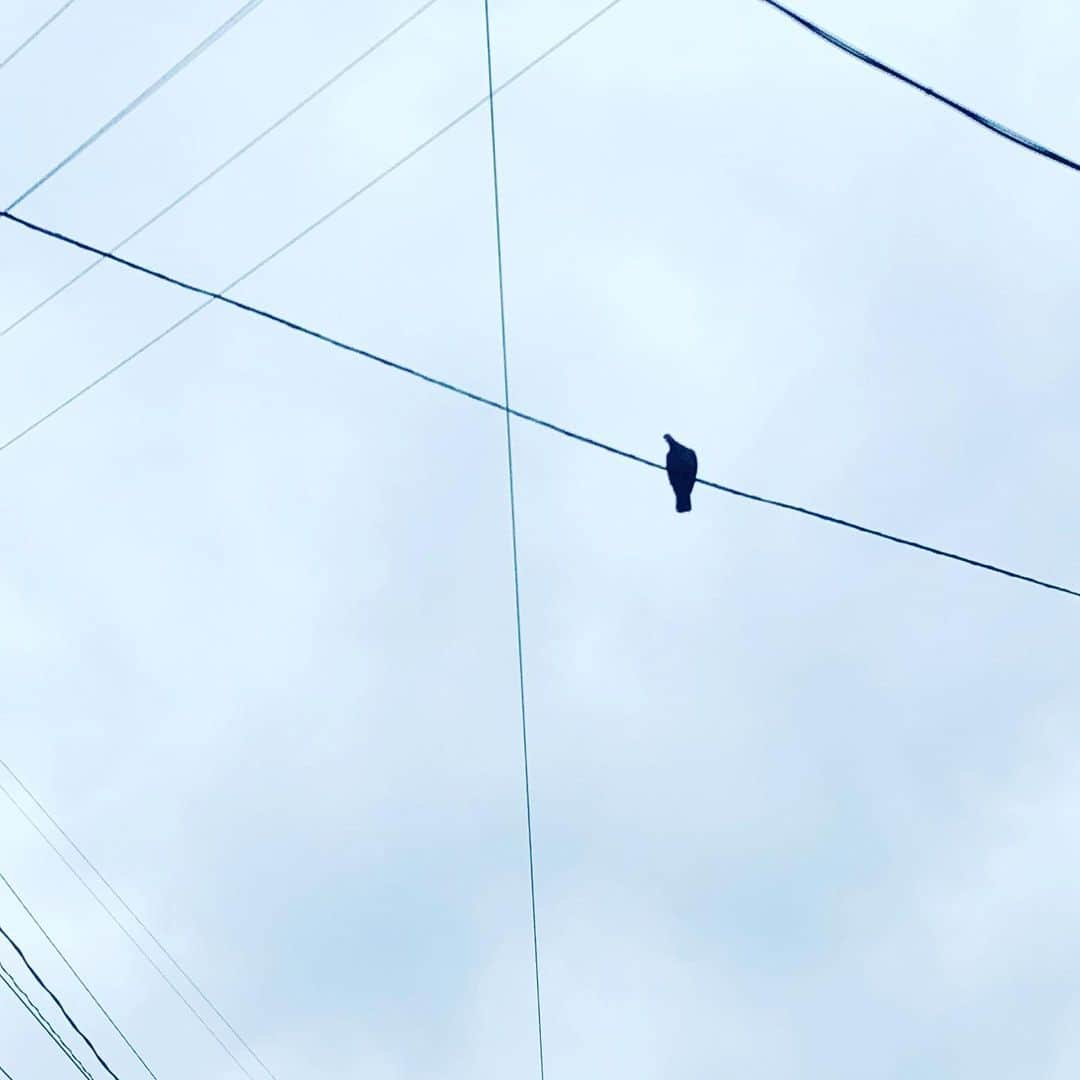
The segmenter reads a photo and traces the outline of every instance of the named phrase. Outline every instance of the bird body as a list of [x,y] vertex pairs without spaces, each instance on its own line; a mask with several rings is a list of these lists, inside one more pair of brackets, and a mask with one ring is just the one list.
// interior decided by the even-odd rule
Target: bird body
[[668,477],[676,496],[676,512],[681,513],[689,512],[691,508],[691,492],[696,480],[698,464],[695,451],[679,443],[669,435],[665,434],[664,437],[669,447],[666,459],[666,468]]

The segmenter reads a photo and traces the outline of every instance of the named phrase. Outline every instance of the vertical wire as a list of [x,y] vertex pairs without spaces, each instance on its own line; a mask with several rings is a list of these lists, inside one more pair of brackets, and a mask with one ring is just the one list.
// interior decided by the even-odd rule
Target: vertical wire
[[504,406],[513,564],[517,654],[529,863],[530,890],[537,1028],[540,1080],[544,1080],[544,1059],[535,877],[535,869],[530,781],[520,586],[520,575],[512,437],[501,221],[501,215],[494,99],[491,28],[489,0],[484,0],[485,33],[488,87],[488,98],[497,258],[501,349],[503,373]]

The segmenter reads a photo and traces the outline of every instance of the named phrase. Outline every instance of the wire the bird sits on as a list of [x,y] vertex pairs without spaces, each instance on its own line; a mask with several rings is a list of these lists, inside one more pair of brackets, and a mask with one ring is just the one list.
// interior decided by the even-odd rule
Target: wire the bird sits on
[[762,0],[769,6],[780,12],[818,37],[863,63],[919,91],[1001,137],[1019,146],[1075,171],[1080,171],[1080,163],[1041,144],[972,109],[873,57],[821,27],[777,0]]
[[64,4],[42,23],[12,51],[0,60],[0,71],[14,59],[74,4],[75,0],[67,0]]
[[207,36],[158,78],[27,188],[7,206],[8,210],[14,209],[70,164],[113,128],[142,105],[257,8],[264,0],[250,0]]
[[[165,273],[108,253],[69,236],[30,222],[6,211],[0,213],[0,218],[82,250],[102,255],[120,265],[207,298],[202,305],[194,309],[167,330],[0,445],[0,452],[5,451],[116,372],[175,328],[216,300],[227,305],[402,373],[577,441],[658,470],[666,469],[664,465],[514,408],[509,408],[503,403],[311,328],[285,317],[181,280]],[[979,569],[1050,590],[1080,598],[1080,591],[909,539],[794,504],[765,497],[712,481],[697,478],[697,484],[741,498],[793,512]]]

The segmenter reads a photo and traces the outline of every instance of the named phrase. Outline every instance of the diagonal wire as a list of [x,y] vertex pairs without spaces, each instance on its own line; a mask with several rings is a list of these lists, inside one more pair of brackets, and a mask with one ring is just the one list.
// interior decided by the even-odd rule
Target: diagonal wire
[[7,208],[12,209],[19,205],[124,119],[138,108],[251,13],[261,4],[264,0],[248,0],[245,4],[126,105],[94,132],[21,193]]
[[0,978],[48,1036],[86,1080],[94,1080],[93,1076],[26,993],[8,969],[0,961]]
[[536,1014],[540,1080],[544,1080],[544,1054],[536,896],[534,845],[528,747],[528,738],[518,535],[512,434],[503,252],[496,127],[490,8],[488,0],[484,0],[485,37],[494,216],[496,245],[503,390],[511,534],[520,717],[524,772],[524,789],[527,831]]
[[[262,141],[289,121],[417,19],[439,0],[427,0],[422,5],[272,123],[110,248],[110,253],[115,253],[137,238],[250,151]],[[98,257],[0,331],[1,338],[38,312],[91,272],[105,260]]]
[[[252,1074],[236,1056],[232,1050],[191,1003],[181,990],[85,879],[35,820],[4,786],[0,783],[0,791],[38,834],[112,921],[128,939],[201,1025],[249,1080],[255,1080]],[[55,821],[28,790],[10,768],[5,764],[5,768],[55,826]],[[272,1074],[242,1039],[241,1043],[273,1079]],[[83,859],[101,876],[76,846]],[[61,833],[75,846],[65,832],[60,828]]]
[[0,1076],[4,1077],[7,1080],[14,1080],[10,1073],[0,1064]]
[[4,68],[35,40],[41,34],[72,6],[75,0],[67,0],[64,4],[40,25],[11,52],[0,61],[0,71]]
[[947,107],[952,109],[1004,139],[1075,171],[1080,171],[1080,163],[1053,150],[1017,132],[945,95],[864,52],[828,31],[776,0],[762,0],[769,6],[787,16],[805,29],[856,59],[922,92]]
[[[54,415],[85,394],[215,300],[352,354],[357,355],[574,440],[653,468],[663,470],[662,464],[506,405],[498,401],[349,343],[285,317],[187,282],[118,256],[108,255],[110,261],[207,298],[170,327],[36,421],[0,445],[0,452],[6,450]],[[978,560],[791,503],[765,497],[712,481],[698,478],[697,483],[734,496],[793,512],[990,572],[1068,595],[1080,597],[1079,591]],[[6,212],[0,212],[0,216],[29,229],[81,249],[102,254],[101,250],[58,232],[31,223]]]
[[115,1072],[105,1061],[94,1044],[78,1025],[57,996],[44,981],[40,975],[30,962],[22,949],[1,925],[0,934],[8,943],[18,956],[24,966],[38,985],[54,1003],[70,1026],[90,1050],[99,1063],[114,1080],[119,1080]]
[[148,1064],[85,981],[12,884],[5,874],[0,871],[0,881],[11,894],[79,984],[151,1078],[157,1080],[156,1075]]
[[[487,104],[487,95],[484,95],[436,131],[291,238],[220,291],[224,294],[254,274],[343,211],[359,198],[396,172]],[[495,91],[496,95],[511,86],[624,1],[610,0],[606,4],[538,55],[499,85]],[[202,310],[198,308],[166,329],[160,336],[107,371],[94,385],[116,372],[152,345]],[[13,324],[0,333],[0,337],[15,326]],[[71,401],[82,395],[81,391]],[[61,408],[72,402],[68,401]]]

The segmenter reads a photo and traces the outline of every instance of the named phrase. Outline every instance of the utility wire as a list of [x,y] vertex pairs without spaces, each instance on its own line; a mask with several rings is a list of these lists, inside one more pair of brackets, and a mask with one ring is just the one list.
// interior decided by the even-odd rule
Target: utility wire
[[520,716],[524,772],[524,789],[527,832],[537,1029],[540,1080],[544,1080],[544,1053],[538,940],[532,807],[529,766],[526,697],[518,536],[512,435],[503,253],[495,107],[490,8],[488,0],[484,0],[485,37],[494,216],[496,247],[504,408],[511,535]]
[[13,60],[68,9],[76,0],[67,0],[64,4],[40,25],[11,52],[0,61],[0,71]]
[[44,981],[30,962],[22,949],[2,926],[0,926],[0,935],[7,941],[37,984],[48,996],[54,1003],[70,1026],[90,1050],[99,1063],[114,1080],[119,1080],[115,1072],[105,1061],[94,1044],[78,1025],[57,996]]
[[[484,95],[450,121],[333,207],[221,289],[219,294],[224,296],[304,239],[463,122],[474,113],[487,105],[488,97]],[[1,452],[22,439],[100,385],[210,306],[213,300],[207,300],[182,316],[137,349],[129,354],[0,446]],[[496,95],[511,86],[619,5],[623,0],[610,0],[603,6],[501,83],[496,89]],[[111,253],[99,252],[105,257],[111,257]]]
[[[412,23],[440,0],[427,0],[422,5],[272,123],[110,248],[110,254],[119,251],[182,204],[190,197],[245,155],[267,137],[299,113]],[[4,336],[35,314],[99,266],[105,259],[97,258],[1,330],[0,337]]]
[[[508,406],[501,402],[341,340],[282,316],[184,281],[162,272],[107,253],[59,232],[32,223],[7,212],[0,212],[0,217],[74,247],[103,255],[111,261],[193,293],[207,297],[205,301],[156,337],[27,427],[0,445],[1,453],[103,381],[215,300],[355,355],[362,357],[574,440],[661,471],[665,465]],[[741,498],[787,510],[989,572],[1080,598],[1079,591],[978,560],[791,503],[765,497],[712,481],[698,478],[698,484]]]
[[0,961],[0,978],[48,1036],[86,1080],[94,1080],[93,1076],[28,995],[8,969]]
[[[70,872],[132,944],[201,1025],[249,1080],[256,1080],[251,1073],[162,968],[74,866],[35,820],[4,786],[0,783],[0,791],[46,843]],[[16,781],[112,892],[116,894],[88,859],[8,766],[4,763],[4,768]],[[169,953],[162,946],[163,951],[183,973]],[[241,1038],[240,1043],[259,1060]]]
[[780,12],[820,38],[858,60],[926,94],[933,99],[954,110],[997,135],[1015,144],[1075,171],[1080,171],[1080,163],[1053,150],[985,116],[873,57],[828,31],[776,0],[762,0],[769,6]]
[[7,1080],[14,1080],[10,1073],[0,1064],[0,1076],[4,1077]]
[[70,962],[65,954],[51,936],[6,876],[0,871],[0,880],[34,924],[69,971],[152,1079],[157,1080],[156,1075],[116,1022],[108,1011]]
[[145,102],[257,8],[264,0],[249,0],[245,4],[119,111],[19,195],[6,209],[13,209],[20,204]]

